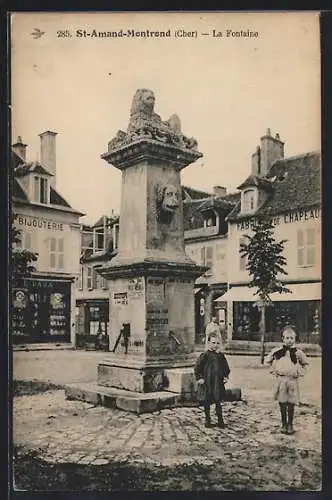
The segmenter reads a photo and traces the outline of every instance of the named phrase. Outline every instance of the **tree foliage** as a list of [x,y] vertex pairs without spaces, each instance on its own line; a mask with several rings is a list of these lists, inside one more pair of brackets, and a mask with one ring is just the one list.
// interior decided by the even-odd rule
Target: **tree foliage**
[[32,264],[38,260],[38,254],[34,252],[25,249],[17,248],[16,245],[21,241],[20,234],[21,236],[21,231],[17,229],[13,224],[10,232],[12,232],[12,236],[11,240],[12,244],[12,273],[14,277],[23,276],[27,275],[31,273],[36,270],[35,266]]
[[285,269],[287,262],[285,257],[283,256],[284,246],[287,240],[281,240],[277,242],[274,237],[274,228],[271,220],[261,218],[256,221],[252,228],[253,232],[252,236],[245,235],[249,243],[242,244],[240,250],[241,255],[247,257],[247,263],[246,267],[251,278],[249,287],[257,287],[256,293],[260,300],[266,303],[271,303],[270,294],[274,292],[282,293],[291,291],[281,282],[281,277],[288,274]]

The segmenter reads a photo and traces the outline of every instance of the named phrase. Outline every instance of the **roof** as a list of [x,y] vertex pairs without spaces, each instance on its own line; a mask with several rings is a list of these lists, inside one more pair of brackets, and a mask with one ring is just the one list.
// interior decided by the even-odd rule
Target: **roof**
[[191,198],[192,200],[203,199],[211,196],[211,193],[209,193],[202,191],[186,186],[182,186],[182,189],[183,199],[186,199]]
[[53,204],[62,206],[66,207],[71,208],[71,207],[66,201],[56,190],[51,187],[50,190],[50,203]]
[[[44,175],[53,176],[39,161],[25,162],[24,159],[13,150],[11,155],[12,167],[14,172],[13,183],[13,189],[12,194],[16,202],[30,203],[30,201],[17,179],[32,173],[36,173]],[[84,215],[83,213],[73,209],[69,203],[58,193],[58,191],[51,186],[50,189],[50,206],[59,207],[64,207],[74,213],[80,215]]]
[[271,181],[265,178],[259,177],[258,175],[254,175],[252,174],[236,189],[243,189],[244,187],[248,187],[255,186],[260,188],[269,190],[273,189],[271,182]]
[[37,173],[43,175],[53,176],[54,174],[50,173],[43,165],[36,161],[35,162],[23,163],[18,165],[15,169],[15,175],[16,177],[20,177],[28,175],[31,173]]
[[109,224],[115,223],[119,222],[119,215],[115,215],[113,214],[109,216],[107,215],[102,215],[92,227],[101,227],[104,225],[104,219],[106,219],[105,222],[107,222]]
[[21,199],[23,201],[28,201],[28,197],[27,197],[25,192],[17,180],[17,179],[14,178],[13,181],[12,191],[12,195],[13,197]]
[[[272,166],[267,177],[274,188],[270,195],[263,204],[255,213],[259,215],[272,215],[298,209],[307,208],[320,205],[321,201],[321,157],[320,152],[315,151],[276,161]],[[235,220],[240,218],[251,217],[253,214],[240,214],[240,204],[239,202],[229,215],[227,220]]]
[[230,200],[225,197],[217,197],[211,196],[211,197],[201,202],[201,203],[198,208],[198,210],[203,211],[210,209],[221,210],[225,211],[230,212],[234,206],[235,202],[234,200]]
[[111,259],[117,255],[118,251],[117,249],[113,250],[108,250],[104,251],[96,252],[90,255],[84,256],[81,257],[81,263],[99,262],[103,262],[111,260]]
[[[216,211],[221,212],[221,217],[224,219],[228,213],[230,213],[241,196],[240,192],[236,193],[232,193],[222,196],[217,197],[210,194],[208,198],[192,200],[186,200],[183,205],[184,221],[184,230],[187,231],[203,228],[204,224],[204,217],[203,212],[210,208],[214,208]],[[225,229],[221,223],[219,227],[220,232],[224,232]]]

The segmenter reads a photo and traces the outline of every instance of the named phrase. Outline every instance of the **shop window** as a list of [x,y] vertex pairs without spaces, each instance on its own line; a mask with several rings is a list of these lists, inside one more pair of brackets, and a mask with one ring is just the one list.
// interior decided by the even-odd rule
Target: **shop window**
[[299,267],[311,267],[315,265],[316,255],[316,232],[315,228],[309,228],[305,230],[301,229],[297,231],[297,263]]
[[254,303],[250,302],[233,302],[233,321],[234,327],[233,338],[237,340],[252,340],[259,341],[259,315],[257,307],[254,306]]
[[48,180],[45,178],[37,176],[35,176],[34,179],[34,199],[35,201],[40,203],[47,204],[48,202]]
[[248,238],[245,236],[241,236],[239,240],[239,254],[240,258],[239,263],[240,270],[243,271],[247,269],[248,257],[249,256],[242,255],[240,252],[241,246],[247,244],[248,242]]

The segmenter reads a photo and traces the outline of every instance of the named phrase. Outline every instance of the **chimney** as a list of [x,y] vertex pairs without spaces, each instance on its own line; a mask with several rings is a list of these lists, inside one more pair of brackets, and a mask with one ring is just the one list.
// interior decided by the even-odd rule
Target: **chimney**
[[27,145],[22,142],[22,140],[21,136],[18,136],[17,141],[12,147],[16,154],[18,154],[25,162],[26,158],[26,151]]
[[224,197],[227,193],[227,189],[225,187],[221,186],[214,186],[213,189],[213,196],[216,197]]
[[53,175],[50,179],[50,184],[54,189],[56,185],[56,137],[57,133],[50,131],[46,131],[38,135],[40,138],[40,163]]
[[268,128],[265,135],[261,137],[260,154],[260,170],[259,174],[262,176],[266,176],[268,173],[271,167],[276,161],[284,158],[284,142],[281,141],[278,132],[274,138],[271,134],[271,130]]
[[255,153],[252,154],[252,174],[255,175],[260,175],[261,169],[261,151],[260,146],[257,146],[256,149]]

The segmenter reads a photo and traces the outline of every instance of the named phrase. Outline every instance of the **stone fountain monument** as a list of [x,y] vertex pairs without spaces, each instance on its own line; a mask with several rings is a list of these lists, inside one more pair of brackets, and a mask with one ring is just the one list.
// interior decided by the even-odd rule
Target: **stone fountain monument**
[[138,89],[134,96],[130,113],[130,122],[126,131],[118,131],[117,136],[108,143],[108,151],[100,156],[122,172],[122,186],[118,251],[115,257],[98,268],[98,272],[108,280],[110,296],[110,351],[98,366],[98,380],[96,384],[67,386],[66,393],[68,398],[82,399],[139,413],[181,404],[185,401],[192,399],[195,388],[193,369],[195,358],[194,297],[194,281],[207,269],[198,265],[186,255],[184,245],[182,194],[180,180],[181,170],[201,157],[196,140],[183,135],[178,115],[172,115],[168,121],[163,121],[154,110],[155,100],[154,93],[147,89]]

